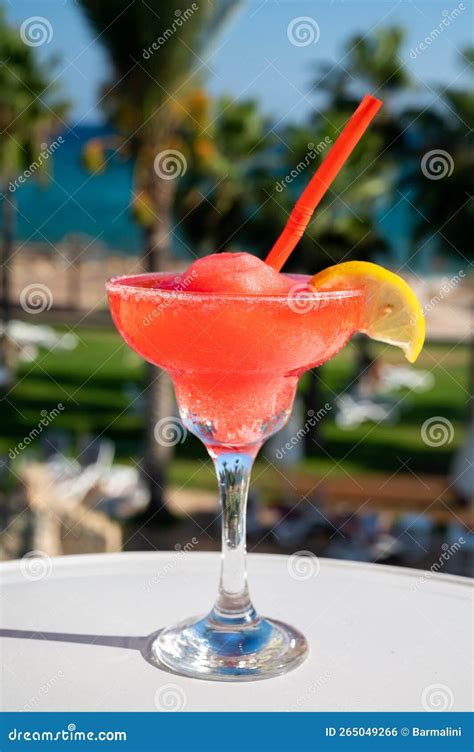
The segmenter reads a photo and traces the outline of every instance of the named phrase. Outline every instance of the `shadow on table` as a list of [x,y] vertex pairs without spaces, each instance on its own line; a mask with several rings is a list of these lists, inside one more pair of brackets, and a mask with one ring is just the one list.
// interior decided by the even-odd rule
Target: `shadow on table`
[[147,636],[132,636],[98,635],[81,634],[54,632],[44,632],[31,630],[9,629],[0,629],[0,637],[74,643],[120,648],[138,651],[146,661],[155,667],[170,673],[175,673],[174,671],[157,660],[152,651],[152,645],[159,634],[161,630],[156,631]]

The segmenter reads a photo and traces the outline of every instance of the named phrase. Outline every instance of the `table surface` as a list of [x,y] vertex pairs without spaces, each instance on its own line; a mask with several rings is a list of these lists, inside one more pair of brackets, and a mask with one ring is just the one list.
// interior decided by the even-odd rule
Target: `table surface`
[[0,642],[3,673],[1,709],[12,711],[196,711],[221,710],[248,711],[407,711],[440,710],[468,711],[472,709],[470,664],[472,625],[472,582],[465,578],[377,565],[310,558],[303,560],[282,556],[250,555],[248,563],[250,588],[256,608],[263,614],[291,623],[305,633],[310,645],[310,657],[297,669],[281,677],[250,683],[219,683],[182,678],[157,668],[144,658],[151,635],[161,627],[206,610],[213,602],[218,581],[219,554],[163,552],[72,556],[1,564],[2,600]]

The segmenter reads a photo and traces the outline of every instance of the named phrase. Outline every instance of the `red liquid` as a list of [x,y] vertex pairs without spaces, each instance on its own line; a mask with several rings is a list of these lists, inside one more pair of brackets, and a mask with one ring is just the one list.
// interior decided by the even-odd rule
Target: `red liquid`
[[316,294],[298,302],[285,295],[272,296],[185,292],[174,289],[178,279],[175,274],[156,274],[122,278],[108,284],[110,307],[117,328],[127,343],[146,360],[168,371],[172,378],[182,418],[190,428],[208,443],[233,448],[253,443],[258,444],[276,428],[281,427],[291,409],[298,378],[305,370],[325,362],[342,348],[358,327],[363,305],[362,295],[356,291]]

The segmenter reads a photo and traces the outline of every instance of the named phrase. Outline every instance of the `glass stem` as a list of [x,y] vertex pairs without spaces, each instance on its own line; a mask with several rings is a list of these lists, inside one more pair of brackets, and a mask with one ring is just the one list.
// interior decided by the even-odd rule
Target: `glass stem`
[[211,619],[224,625],[235,626],[257,622],[257,616],[250,599],[247,582],[246,561],[246,509],[250,476],[254,458],[254,454],[225,452],[213,457],[219,486],[222,520],[222,538],[221,571],[218,595],[215,605],[211,613]]

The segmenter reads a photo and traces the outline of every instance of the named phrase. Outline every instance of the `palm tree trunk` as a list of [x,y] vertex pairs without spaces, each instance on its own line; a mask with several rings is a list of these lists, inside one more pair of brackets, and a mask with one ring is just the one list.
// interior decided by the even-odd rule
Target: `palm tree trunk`
[[143,467],[145,477],[150,493],[150,499],[146,514],[157,520],[169,519],[171,516],[166,507],[165,491],[168,479],[168,468],[172,455],[172,447],[158,442],[155,436],[155,428],[160,420],[166,420],[173,412],[173,404],[170,379],[165,372],[147,363],[146,374],[146,413],[145,436],[145,449]]
[[75,238],[71,238],[70,242],[66,246],[66,255],[69,265],[66,270],[66,294],[67,298],[66,303],[67,307],[72,310],[79,310],[81,299],[81,242]]
[[12,193],[9,196],[8,185],[4,187],[3,209],[2,249],[1,278],[1,319],[3,323],[3,333],[0,337],[0,368],[5,369],[4,374],[3,382],[8,381],[9,364],[8,361],[8,350],[7,329],[11,316],[11,276],[10,263],[12,255],[13,247],[15,216],[15,205]]
[[[173,447],[159,443],[155,436],[155,428],[158,422],[173,416],[174,404],[170,379],[165,372],[147,363],[146,380],[146,414],[144,470],[150,493],[150,499],[147,515],[161,521],[172,518],[165,504],[165,490],[167,482],[168,468],[172,455]],[[171,256],[172,209],[176,191],[176,184],[174,180],[162,180],[154,174],[151,178],[153,204],[155,208],[155,221],[145,230],[144,267],[149,272],[156,272],[164,269]]]

